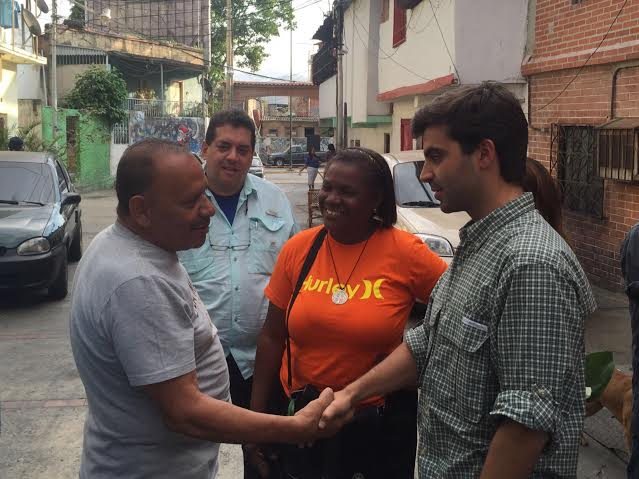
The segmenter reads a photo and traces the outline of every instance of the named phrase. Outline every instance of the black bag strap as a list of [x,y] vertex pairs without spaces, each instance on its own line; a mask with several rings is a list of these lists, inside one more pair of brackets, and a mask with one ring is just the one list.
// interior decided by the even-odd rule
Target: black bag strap
[[287,368],[287,381],[289,392],[292,390],[292,366],[290,342],[289,330],[288,325],[290,312],[300,290],[316,258],[318,252],[323,243],[327,232],[326,228],[323,227],[316,236],[308,252],[298,277],[296,285],[288,305],[285,318],[286,336]]

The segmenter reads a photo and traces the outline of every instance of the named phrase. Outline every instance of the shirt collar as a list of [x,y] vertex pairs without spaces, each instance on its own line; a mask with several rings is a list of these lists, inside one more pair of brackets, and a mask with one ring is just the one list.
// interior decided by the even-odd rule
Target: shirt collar
[[481,244],[491,235],[519,217],[524,214],[535,209],[532,193],[526,192],[517,198],[498,208],[480,220],[470,222],[460,229],[460,244]]
[[[242,190],[241,189],[240,194],[239,201],[242,201],[247,198],[248,198],[254,191],[256,195],[258,192],[251,177],[252,175],[247,173]],[[204,193],[211,199],[213,195],[212,191],[207,187]]]

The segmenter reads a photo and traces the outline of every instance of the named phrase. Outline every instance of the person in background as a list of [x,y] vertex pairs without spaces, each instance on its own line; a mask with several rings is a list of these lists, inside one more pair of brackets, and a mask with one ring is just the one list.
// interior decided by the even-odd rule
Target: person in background
[[309,190],[314,189],[315,180],[318,174],[320,165],[320,161],[316,154],[315,146],[310,146],[308,154],[305,159],[305,166],[300,169],[299,174],[300,176],[304,169],[307,169],[308,180],[308,184]]
[[[319,195],[319,205],[325,225],[301,232],[287,242],[281,252],[265,293],[270,301],[269,312],[258,342],[251,409],[265,412],[270,397],[281,415],[307,397],[307,392],[328,386],[339,390],[366,372],[390,353],[401,343],[408,316],[416,299],[427,302],[431,291],[446,268],[446,263],[415,236],[394,227],[397,217],[393,182],[389,166],[377,152],[363,148],[347,148],[339,151],[328,164]],[[414,474],[416,439],[416,390],[410,390],[386,396],[379,395],[357,403],[358,419],[333,438],[316,444],[310,449],[289,448],[283,454],[287,477],[335,479],[361,477],[369,479],[412,479]],[[302,275],[302,267],[315,240],[319,247],[307,273]],[[296,285],[300,286],[299,294],[295,295]]]
[[324,390],[322,397],[297,416],[286,418],[255,413],[230,404],[228,370],[218,335],[198,294],[176,256],[176,251],[200,246],[206,239],[210,218],[216,211],[207,196],[205,176],[195,157],[177,143],[159,139],[145,139],[127,148],[119,162],[116,177],[117,221],[95,237],[77,268],[71,306],[70,339],[74,359],[86,392],[88,405],[79,478],[120,478],[213,479],[218,469],[219,442],[281,441],[297,443],[318,438],[318,422],[321,412],[332,399],[332,391]]
[[631,432],[632,447],[630,459],[628,465],[628,478],[634,478],[639,476],[639,353],[639,222],[630,229],[623,242],[621,250],[621,268],[625,289],[629,302],[629,308],[632,336],[632,366],[633,374],[632,383],[633,405],[632,409]]
[[444,213],[466,211],[472,220],[460,230],[460,242],[451,264],[432,293],[423,324],[407,333],[404,343],[368,373],[335,394],[335,400],[325,411],[320,426],[348,421],[361,401],[401,388],[420,386],[419,477],[423,479],[436,477],[498,479],[562,477],[576,477],[579,445],[585,407],[584,352],[584,319],[597,308],[587,278],[571,249],[535,208],[532,194],[524,191],[522,184],[526,171],[528,125],[518,99],[502,84],[487,82],[477,86],[464,86],[441,95],[417,112],[412,123],[413,136],[422,138],[425,161],[420,180],[429,183]]
[[334,156],[335,156],[336,152],[334,144],[330,143],[327,148],[328,150],[326,154],[325,160],[327,164]]
[[[202,149],[207,185],[204,195],[218,212],[211,220],[204,243],[199,247],[179,252],[178,256],[204,303],[213,322],[217,328],[229,370],[232,403],[244,408],[249,408],[255,360],[256,342],[266,317],[268,302],[263,291],[268,282],[280,250],[286,241],[298,231],[289,202],[284,193],[273,183],[249,174],[256,141],[255,127],[252,119],[244,112],[233,110],[216,113],[210,120]],[[245,478],[252,477],[250,466],[245,464]]]
[[9,151],[23,151],[24,149],[24,144],[23,140],[19,137],[15,136],[9,139],[9,143],[8,145]]
[[563,227],[562,202],[561,193],[556,182],[547,169],[538,161],[531,158],[527,158],[526,163],[526,172],[522,184],[524,191],[532,193],[535,207],[546,221],[555,229],[560,236],[566,240],[566,235]]

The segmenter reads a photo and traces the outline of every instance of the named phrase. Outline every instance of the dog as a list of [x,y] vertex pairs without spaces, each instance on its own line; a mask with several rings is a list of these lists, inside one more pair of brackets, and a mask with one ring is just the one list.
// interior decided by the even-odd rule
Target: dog
[[626,441],[629,452],[631,449],[631,425],[633,398],[632,391],[632,375],[624,373],[617,369],[614,369],[612,377],[605,389],[596,400],[590,400],[586,401],[586,417],[592,416],[604,407],[608,409],[623,426]]

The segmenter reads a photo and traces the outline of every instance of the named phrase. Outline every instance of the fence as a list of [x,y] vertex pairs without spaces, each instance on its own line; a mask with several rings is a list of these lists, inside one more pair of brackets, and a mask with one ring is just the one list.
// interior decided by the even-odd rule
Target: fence
[[201,102],[187,102],[160,100],[149,100],[145,99],[129,98],[124,108],[130,111],[139,111],[144,112],[146,118],[175,117],[204,117],[204,109]]

